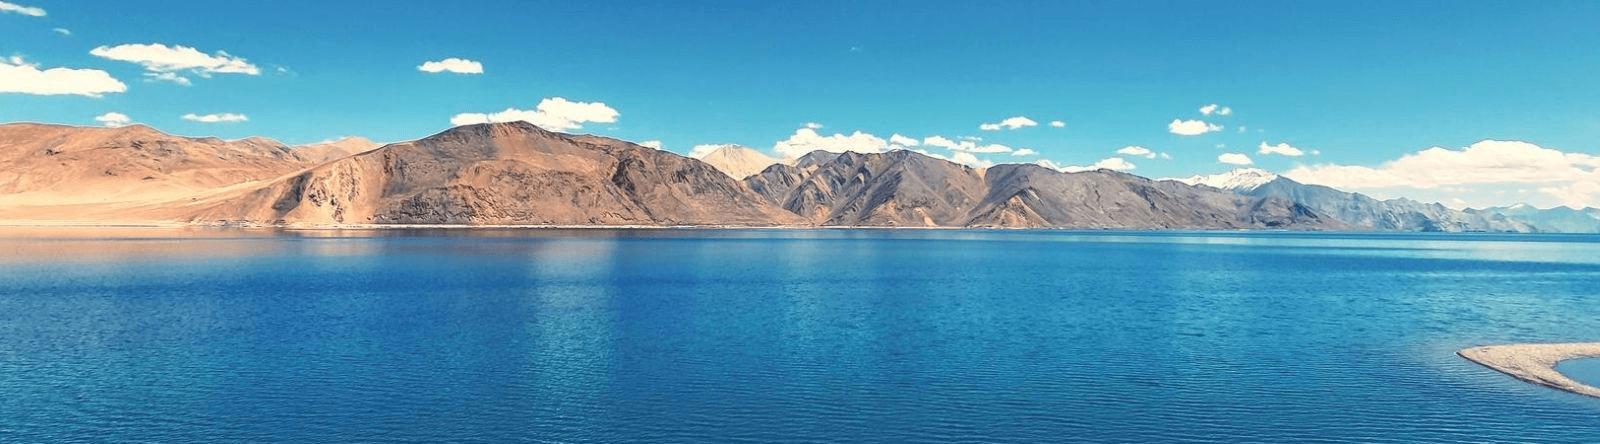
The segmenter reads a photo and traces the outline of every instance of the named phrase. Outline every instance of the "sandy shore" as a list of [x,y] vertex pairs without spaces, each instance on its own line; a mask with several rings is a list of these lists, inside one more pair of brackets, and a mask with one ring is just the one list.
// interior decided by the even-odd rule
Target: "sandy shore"
[[1559,362],[1571,359],[1600,357],[1600,343],[1562,343],[1558,344],[1516,344],[1481,346],[1461,350],[1456,353],[1469,360],[1524,381],[1582,395],[1600,398],[1600,389],[1571,379],[1557,371],[1555,367]]

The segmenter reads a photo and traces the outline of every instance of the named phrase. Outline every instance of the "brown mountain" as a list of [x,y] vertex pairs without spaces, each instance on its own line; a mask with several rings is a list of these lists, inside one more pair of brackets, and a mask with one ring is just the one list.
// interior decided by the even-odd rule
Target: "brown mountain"
[[17,123],[0,125],[0,219],[52,219],[97,220],[123,218],[127,208],[174,200],[233,186],[245,186],[256,181],[267,180],[314,165],[318,160],[302,156],[283,144],[262,137],[228,141],[215,138],[191,138],[168,135],[142,125],[115,128],[79,127],[41,124]]
[[701,161],[608,138],[553,133],[524,122],[460,126],[418,141],[392,144],[326,164],[256,188],[217,195],[190,205],[186,212],[193,221],[246,221],[287,223],[645,225],[721,225],[766,226],[802,223],[801,218],[767,203],[742,184]]

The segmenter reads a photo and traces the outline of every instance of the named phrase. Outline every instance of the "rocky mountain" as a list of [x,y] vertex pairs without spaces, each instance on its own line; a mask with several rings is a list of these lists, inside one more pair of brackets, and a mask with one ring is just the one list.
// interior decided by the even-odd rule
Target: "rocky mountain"
[[711,165],[735,179],[741,179],[760,172],[778,161],[751,148],[735,145],[724,145],[700,156],[691,155]]
[[392,144],[312,168],[258,187],[212,196],[185,206],[183,213],[195,222],[242,221],[289,223],[584,225],[717,225],[768,226],[804,223],[799,217],[771,205],[737,181],[701,161],[608,138],[551,133],[525,122],[465,125],[416,141]]
[[[783,165],[743,147],[726,147],[695,159],[606,137],[553,133],[524,122],[460,126],[420,140],[380,146],[360,138],[292,148],[262,137],[233,140],[171,136],[141,125],[118,128],[89,128],[33,124],[0,124],[0,220],[149,221],[286,224],[635,225],[1113,228],[1600,232],[1600,210],[1507,208],[1461,211],[1404,199],[1383,200],[1299,182],[1250,168],[1213,176],[1158,181],[1110,170],[1066,173],[1030,164],[1008,164],[976,169],[909,151],[867,154],[814,152]],[[767,166],[738,180],[733,178],[760,164]]]
[[1463,232],[1467,231],[1520,232],[1533,231],[1528,225],[1511,219],[1485,217],[1481,215],[1454,210],[1435,203],[1428,204],[1406,199],[1377,200],[1362,194],[1345,192],[1319,185],[1306,185],[1284,177],[1277,177],[1270,181],[1251,188],[1240,188],[1236,193],[1258,199],[1279,199],[1294,202],[1324,216],[1357,228],[1374,230]]
[[783,208],[824,226],[910,226],[1052,228],[1161,228],[1228,229],[1267,228],[1337,229],[1346,227],[1286,200],[1259,201],[1214,189],[1159,182],[1111,170],[1065,173],[1031,164],[1009,164],[978,170],[908,151],[871,154],[849,153],[837,154],[818,151],[798,158],[794,165],[776,165],[744,180],[750,189]]
[[317,164],[326,163],[356,154],[378,148],[380,145],[362,137],[346,137],[334,141],[298,146],[292,148],[295,153],[302,158]]
[[258,137],[229,141],[213,138],[193,138],[168,135],[143,125],[108,128],[18,123],[0,125],[0,219],[98,219],[116,216],[117,212],[133,206],[188,197],[193,195],[274,178],[315,165],[322,156],[307,156],[273,140]]
[[1520,204],[1507,207],[1493,207],[1482,209],[1468,209],[1464,212],[1491,219],[1508,219],[1527,224],[1536,232],[1582,233],[1600,233],[1600,209],[1590,208],[1579,210],[1564,206],[1541,210],[1525,204]]

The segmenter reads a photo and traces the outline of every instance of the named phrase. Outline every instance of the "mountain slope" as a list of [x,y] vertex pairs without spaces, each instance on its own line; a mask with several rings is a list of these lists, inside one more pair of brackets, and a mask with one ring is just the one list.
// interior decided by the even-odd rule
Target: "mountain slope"
[[776,204],[817,224],[835,226],[963,226],[966,219],[966,210],[981,197],[983,190],[981,176],[971,168],[907,151],[874,154],[813,152],[797,160],[795,166],[777,165],[746,179],[746,184]]
[[1319,185],[1306,185],[1281,176],[1269,182],[1241,192],[1242,195],[1265,199],[1282,199],[1298,203],[1320,214],[1358,228],[1401,231],[1440,231],[1451,232],[1474,231],[1533,231],[1525,224],[1514,220],[1485,218],[1481,215],[1452,210],[1437,203],[1425,204],[1407,199],[1377,200],[1362,194],[1345,192]]
[[115,128],[79,127],[23,123],[0,125],[0,218],[23,219],[92,219],[115,218],[118,211],[129,206],[174,200],[222,188],[271,179],[314,165],[319,159],[304,156],[280,143],[260,137],[229,141],[213,138],[191,138],[168,135],[142,125]]
[[643,225],[778,225],[800,223],[800,219],[767,203],[738,182],[700,161],[612,139],[551,133],[524,122],[461,126],[417,141],[392,144],[320,166],[256,189],[224,194],[187,207],[188,218],[197,221],[235,220],[292,223]]
[[741,179],[759,173],[769,166],[776,164],[776,160],[753,149],[736,145],[725,145],[697,158],[711,165],[735,179]]

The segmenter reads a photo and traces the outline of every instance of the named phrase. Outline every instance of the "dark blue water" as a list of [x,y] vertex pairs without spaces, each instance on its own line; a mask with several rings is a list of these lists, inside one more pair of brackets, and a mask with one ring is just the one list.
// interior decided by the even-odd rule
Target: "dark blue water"
[[929,231],[561,231],[539,230],[279,232],[9,231],[0,234],[0,441],[7,442],[996,442],[1600,442],[1600,401],[1519,382],[1454,356],[1457,348],[1491,342],[1600,341],[1600,238],[1576,236],[1410,235]]

